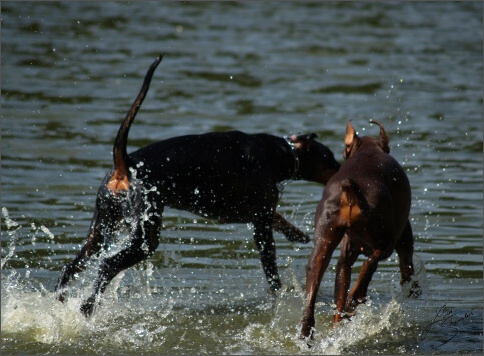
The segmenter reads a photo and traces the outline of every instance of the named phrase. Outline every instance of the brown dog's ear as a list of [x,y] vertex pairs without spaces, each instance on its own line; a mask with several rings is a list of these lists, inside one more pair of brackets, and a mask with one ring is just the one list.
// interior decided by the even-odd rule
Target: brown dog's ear
[[346,128],[345,145],[347,146],[351,146],[355,137],[357,137],[357,136],[353,127],[351,124],[351,122],[350,120],[347,124]]
[[371,123],[377,124],[380,128],[380,134],[378,140],[378,144],[382,150],[386,153],[390,153],[389,143],[389,139],[384,128],[382,124],[374,120],[370,120],[370,124]]
[[359,145],[360,139],[357,135],[352,125],[350,120],[347,124],[346,128],[345,145],[346,146],[343,152],[343,158],[345,159],[349,158]]

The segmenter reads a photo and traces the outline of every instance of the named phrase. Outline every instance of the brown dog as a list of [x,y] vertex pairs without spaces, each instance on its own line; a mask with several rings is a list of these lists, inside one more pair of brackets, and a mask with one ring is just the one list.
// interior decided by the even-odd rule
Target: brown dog
[[[382,125],[375,121],[369,121],[380,125],[379,138],[357,136],[351,123],[347,124],[345,142],[346,147],[343,154],[346,161],[338,172],[328,181],[315,215],[315,230],[314,247],[308,262],[306,286],[306,303],[302,320],[301,337],[306,338],[312,335],[312,329],[315,324],[314,311],[316,298],[321,281],[337,245],[341,243],[341,254],[337,264],[334,297],[336,312],[333,318],[333,325],[342,320],[342,316],[352,316],[357,305],[364,302],[369,284],[380,260],[388,258],[396,250],[399,256],[401,276],[400,284],[410,281],[414,273],[413,260],[413,236],[408,217],[411,203],[411,193],[408,178],[399,163],[389,155],[388,137]],[[347,298],[351,275],[351,267],[361,253],[369,257],[363,264],[358,280]],[[411,294],[418,296],[420,292],[416,281],[412,287]]]

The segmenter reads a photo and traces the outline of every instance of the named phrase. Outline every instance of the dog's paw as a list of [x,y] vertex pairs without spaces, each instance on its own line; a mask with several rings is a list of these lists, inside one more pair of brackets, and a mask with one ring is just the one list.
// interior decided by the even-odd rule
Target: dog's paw
[[81,312],[86,318],[91,316],[93,311],[95,302],[95,298],[93,297],[89,297],[86,302],[81,305],[80,310]]
[[342,314],[343,319],[346,319],[351,320],[352,317],[356,315],[357,311],[356,312],[356,308],[354,309],[349,310]]
[[300,330],[299,339],[305,343],[308,348],[312,348],[314,341],[313,337],[314,329],[314,323],[311,318],[311,320],[310,320],[305,319],[301,320],[301,326]]
[[64,303],[65,299],[65,297],[64,293],[60,293],[57,297],[57,300],[61,302],[62,303]]
[[422,291],[418,281],[415,281],[413,282],[408,295],[409,298],[415,299],[422,295]]

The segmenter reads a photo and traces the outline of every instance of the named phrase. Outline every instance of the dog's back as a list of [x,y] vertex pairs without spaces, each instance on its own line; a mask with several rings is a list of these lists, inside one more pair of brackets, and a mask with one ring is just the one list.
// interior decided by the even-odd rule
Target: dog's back
[[[385,216],[394,215],[389,221],[394,220],[397,235],[401,234],[407,221],[410,209],[410,198],[411,194],[409,181],[401,165],[391,156],[378,147],[374,139],[370,137],[364,137],[358,151],[348,158],[340,170],[331,178],[324,191],[341,197],[341,217],[354,223],[358,211],[365,211],[360,216],[370,221],[375,221],[375,217],[388,222]],[[344,206],[352,207],[350,215],[349,208],[345,210]]]
[[328,182],[324,190],[322,202],[336,203],[335,199],[342,205],[341,214],[345,220],[350,220],[349,210],[344,210],[345,206],[352,206],[352,221],[356,216],[355,208],[358,206],[360,210],[365,210],[365,217],[386,211],[392,211],[395,215],[403,218],[396,220],[397,225],[404,226],[410,210],[410,185],[406,174],[400,164],[390,155],[388,146],[381,147],[378,139],[371,137],[357,137],[358,142],[349,142],[350,146],[344,153],[346,160],[340,169]]

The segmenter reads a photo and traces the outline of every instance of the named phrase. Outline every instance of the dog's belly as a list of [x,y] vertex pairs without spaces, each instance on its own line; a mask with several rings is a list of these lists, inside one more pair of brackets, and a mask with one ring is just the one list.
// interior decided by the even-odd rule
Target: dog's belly
[[215,220],[221,223],[242,223],[251,221],[248,217],[247,209],[241,206],[229,206],[224,202],[215,200],[209,204],[196,201],[188,204],[181,201],[172,202],[166,205],[175,209],[188,211],[197,215],[213,220]]
[[347,229],[345,233],[344,238],[349,240],[351,246],[362,254],[368,257],[372,255],[375,249],[372,245],[368,243],[366,234],[361,235],[361,232],[356,232],[351,229]]
[[394,250],[395,246],[395,239],[391,238],[379,239],[375,240],[373,236],[372,236],[366,232],[359,230],[354,232],[352,229],[348,229],[345,234],[345,237],[349,239],[352,247],[359,251],[359,253],[364,255],[368,257],[372,256],[375,250],[380,250],[382,254],[380,259],[385,259],[391,256]]
[[165,205],[175,209],[187,211],[209,219],[216,220],[222,223],[243,223],[252,221],[257,213],[261,214],[262,206],[266,206],[266,204],[254,203],[254,197],[242,190],[238,190],[233,187],[227,187],[223,190],[223,185],[218,184],[221,189],[216,190],[212,189],[206,189],[201,186],[190,187],[186,185],[179,189],[171,189],[168,193],[166,190],[162,197],[164,206]]

